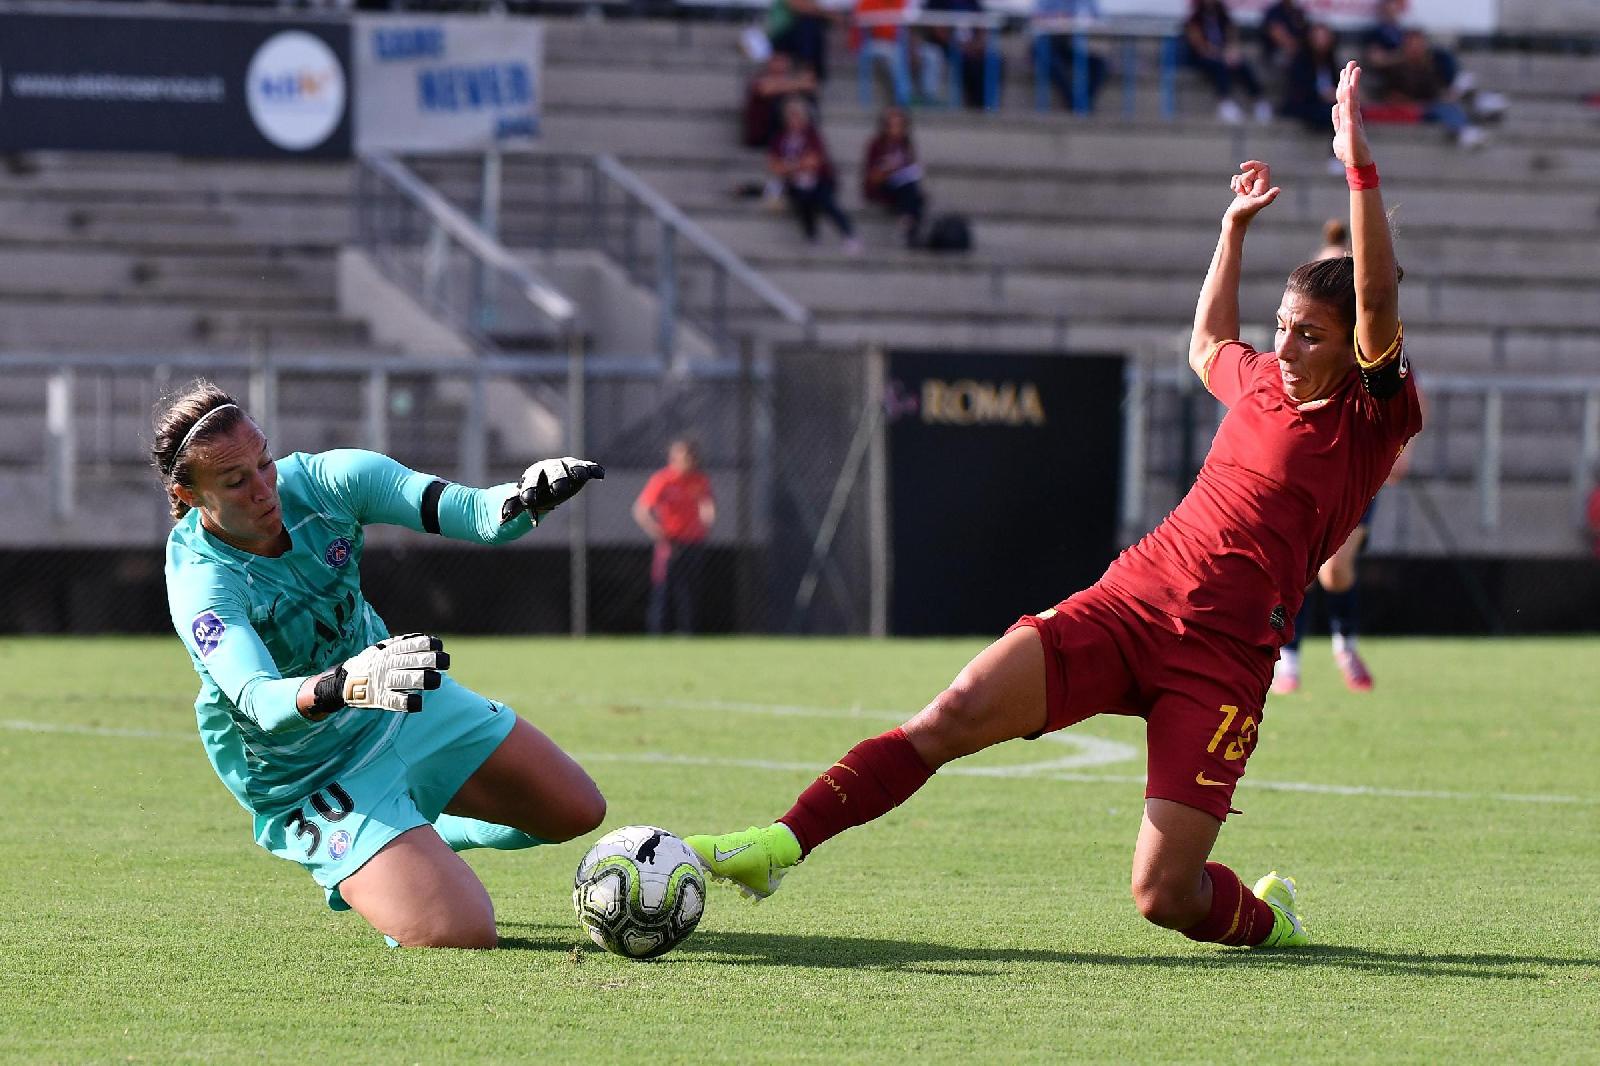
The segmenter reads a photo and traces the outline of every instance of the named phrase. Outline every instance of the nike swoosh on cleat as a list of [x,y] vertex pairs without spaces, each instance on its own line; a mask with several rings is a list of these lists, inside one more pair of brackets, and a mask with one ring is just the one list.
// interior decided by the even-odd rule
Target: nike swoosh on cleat
[[1208,779],[1202,771],[1197,773],[1195,779],[1197,784],[1205,786],[1226,786],[1227,782]]
[[734,857],[750,847],[751,843],[747,843],[729,851],[725,851],[715,846],[713,850],[715,862],[724,862]]

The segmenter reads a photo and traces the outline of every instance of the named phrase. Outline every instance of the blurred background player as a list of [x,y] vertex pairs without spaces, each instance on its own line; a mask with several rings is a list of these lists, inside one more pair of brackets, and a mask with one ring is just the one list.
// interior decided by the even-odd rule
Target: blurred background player
[[715,499],[708,476],[700,469],[697,446],[685,437],[670,443],[666,466],[653,473],[634,503],[632,513],[635,521],[652,541],[651,587],[647,616],[647,630],[654,635],[665,632],[669,610],[679,633],[688,634],[694,632],[694,615],[705,565],[704,542],[716,518]]
[[505,706],[451,681],[441,641],[419,633],[395,638],[361,593],[360,562],[366,525],[388,524],[479,543],[502,543],[521,537],[545,513],[604,471],[577,459],[548,460],[529,467],[520,484],[479,490],[417,473],[378,453],[348,449],[272,459],[263,432],[230,394],[201,381],[171,401],[157,416],[152,454],[176,521],[167,541],[166,580],[171,618],[203,683],[195,705],[201,737],[215,771],[253,818],[259,845],[308,869],[335,910],[355,909],[393,945],[488,948],[498,943],[493,906],[483,884],[455,852],[478,847],[512,850],[569,839],[599,826],[606,803],[587,773],[543,733]]
[[966,666],[950,687],[904,725],[857,745],[821,774],[774,825],[724,835],[687,838],[710,872],[759,897],[771,894],[788,871],[827,839],[885,814],[915,794],[941,765],[1003,741],[1041,735],[1108,711],[1146,718],[1148,763],[1144,813],[1133,858],[1132,895],[1146,919],[1195,940],[1235,945],[1298,946],[1309,942],[1295,909],[1295,883],[1270,872],[1249,891],[1229,867],[1208,859],[1258,736],[1274,662],[1319,561],[1346,540],[1421,420],[1418,396],[1404,359],[1395,258],[1375,165],[1361,125],[1358,66],[1351,62],[1340,75],[1333,148],[1346,167],[1355,255],[1304,264],[1291,274],[1277,312],[1277,352],[1261,353],[1240,342],[1239,290],[1245,233],[1254,217],[1279,195],[1266,164],[1249,160],[1232,179],[1233,198],[1196,309],[1188,362],[1228,410],[1193,488],[1156,530],[1122,553],[1095,585],[1036,615],[1025,616]]

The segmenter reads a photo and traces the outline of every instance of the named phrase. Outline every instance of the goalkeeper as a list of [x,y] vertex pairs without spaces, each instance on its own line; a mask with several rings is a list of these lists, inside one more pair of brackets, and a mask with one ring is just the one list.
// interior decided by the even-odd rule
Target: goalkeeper
[[334,910],[354,909],[395,945],[488,948],[497,944],[493,907],[485,887],[455,852],[476,847],[510,850],[573,838],[601,824],[606,803],[589,775],[548,737],[502,704],[474,693],[448,678],[449,656],[437,638],[419,634],[394,637],[362,595],[359,567],[366,525],[384,523],[487,545],[512,541],[603,471],[597,464],[570,458],[535,463],[517,484],[475,490],[412,471],[384,455],[356,450],[290,454],[274,462],[262,431],[234,399],[212,384],[198,381],[157,415],[152,453],[177,521],[168,539],[165,569],[171,618],[202,680],[195,711],[207,755],[218,775],[250,814],[259,845],[308,869]]

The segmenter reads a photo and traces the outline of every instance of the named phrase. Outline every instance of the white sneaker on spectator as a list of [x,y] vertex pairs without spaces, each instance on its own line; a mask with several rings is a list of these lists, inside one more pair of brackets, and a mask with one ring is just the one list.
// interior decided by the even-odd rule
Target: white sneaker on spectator
[[1224,99],[1219,102],[1217,109],[1217,119],[1225,124],[1234,125],[1240,124],[1244,119],[1244,113],[1240,105],[1231,99]]
[[1477,86],[1477,79],[1475,73],[1467,70],[1459,70],[1451,86],[1452,90],[1459,94],[1466,94],[1472,92]]
[[1263,99],[1256,102],[1253,107],[1253,116],[1256,122],[1264,124],[1271,122],[1274,116],[1273,108],[1269,102]]
[[1482,148],[1486,144],[1488,139],[1487,134],[1478,126],[1468,126],[1463,128],[1458,137],[1457,143],[1459,147],[1470,150]]
[[1495,118],[1504,114],[1508,107],[1508,100],[1506,96],[1498,92],[1484,90],[1477,92],[1472,96],[1471,105],[1473,112],[1480,118]]

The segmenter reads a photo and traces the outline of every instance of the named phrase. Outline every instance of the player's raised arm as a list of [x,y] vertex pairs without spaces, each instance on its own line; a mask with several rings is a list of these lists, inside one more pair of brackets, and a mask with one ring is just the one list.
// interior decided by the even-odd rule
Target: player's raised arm
[[1230,183],[1235,196],[1223,216],[1220,236],[1198,300],[1189,350],[1189,365],[1204,379],[1207,361],[1217,342],[1237,339],[1240,331],[1239,291],[1244,235],[1255,216],[1279,195],[1280,188],[1272,185],[1269,165],[1257,159],[1244,162]]
[[1356,295],[1356,328],[1357,356],[1364,370],[1392,360],[1400,333],[1398,278],[1392,238],[1379,187],[1378,172],[1365,135],[1360,106],[1361,68],[1352,60],[1341,72],[1332,118],[1335,134],[1332,144],[1334,154],[1346,167],[1350,196],[1350,226]]

